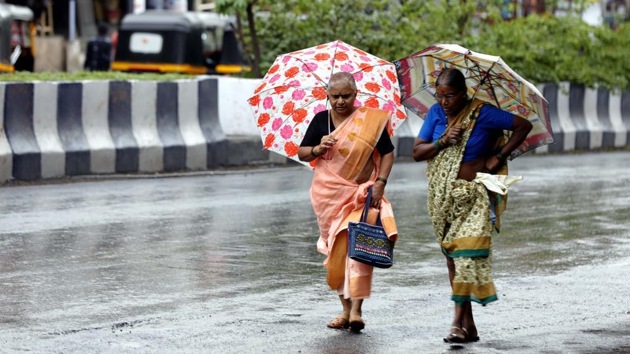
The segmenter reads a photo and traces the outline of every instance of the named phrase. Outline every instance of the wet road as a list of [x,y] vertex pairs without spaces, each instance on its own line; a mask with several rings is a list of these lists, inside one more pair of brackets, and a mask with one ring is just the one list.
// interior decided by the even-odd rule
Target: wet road
[[372,297],[363,307],[367,327],[361,335],[327,329],[324,324],[339,312],[337,297],[326,288],[321,256],[315,250],[317,227],[308,198],[311,172],[300,167],[156,178],[116,179],[0,188],[0,304],[0,353],[441,353],[454,351],[469,353],[630,353],[630,173],[630,151],[568,155],[523,156],[511,163],[511,173],[525,178],[512,189],[501,233],[494,238],[495,280],[500,300],[485,307],[474,306],[481,341],[464,347],[451,347],[441,342],[450,325],[452,306],[443,258],[439,253],[426,212],[425,164],[397,161],[385,192],[394,206],[400,233],[394,268],[376,271]]

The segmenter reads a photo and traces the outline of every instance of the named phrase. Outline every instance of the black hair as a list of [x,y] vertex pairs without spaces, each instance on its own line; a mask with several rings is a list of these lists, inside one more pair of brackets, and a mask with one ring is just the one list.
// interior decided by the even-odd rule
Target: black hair
[[458,91],[465,91],[467,90],[465,77],[462,72],[458,69],[453,67],[449,67],[444,69],[439,75],[436,81],[436,86],[442,85],[450,87]]
[[108,33],[109,28],[107,24],[103,22],[100,22],[97,27],[97,31],[99,36],[106,36]]

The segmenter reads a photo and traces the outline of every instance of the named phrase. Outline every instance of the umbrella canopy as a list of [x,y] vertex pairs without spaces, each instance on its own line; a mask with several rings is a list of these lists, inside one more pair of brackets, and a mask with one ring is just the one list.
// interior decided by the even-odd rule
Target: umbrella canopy
[[[504,110],[529,120],[533,124],[533,128],[523,143],[513,151],[510,157],[512,159],[533,149],[554,142],[549,116],[548,102],[534,85],[522,78],[507,65],[500,57],[474,52],[455,44],[437,44],[395,62],[401,87],[402,104],[424,119],[429,109],[436,101],[434,97],[435,91],[435,83],[440,72],[447,67],[455,67],[461,70],[466,78],[469,96],[488,102]],[[511,133],[506,131],[506,136]]]
[[383,109],[392,113],[388,128],[390,135],[406,118],[406,112],[401,103],[399,86],[395,65],[341,41],[335,41],[278,56],[258,87],[247,101],[253,111],[265,149],[278,153],[306,165],[309,163],[300,161],[296,153],[314,114],[327,109],[327,84],[332,74],[343,71],[351,73],[355,79],[358,91],[355,105]]

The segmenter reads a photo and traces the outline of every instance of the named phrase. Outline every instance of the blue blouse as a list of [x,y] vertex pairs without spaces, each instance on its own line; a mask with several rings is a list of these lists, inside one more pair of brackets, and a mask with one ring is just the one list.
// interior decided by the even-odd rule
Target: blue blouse
[[[481,109],[464,151],[462,162],[467,162],[476,160],[489,154],[488,152],[493,148],[494,141],[491,139],[498,130],[511,130],[514,119],[514,115],[508,112],[502,110],[490,104],[484,104]],[[440,138],[446,129],[447,123],[446,114],[440,105],[436,103],[430,109],[426,117],[419,133],[417,137],[427,142],[431,142]]]

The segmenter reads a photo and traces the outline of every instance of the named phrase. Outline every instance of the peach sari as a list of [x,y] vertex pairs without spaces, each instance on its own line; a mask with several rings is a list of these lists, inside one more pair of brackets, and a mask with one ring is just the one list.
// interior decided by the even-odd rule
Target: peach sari
[[[310,194],[313,207],[320,229],[320,235],[317,245],[318,251],[327,256],[323,264],[328,271],[327,278],[328,285],[346,298],[361,299],[369,297],[371,290],[373,267],[352,260],[347,257],[347,227],[349,221],[359,221],[366,200],[368,188],[373,184],[377,176],[381,158],[375,147],[389,118],[389,112],[362,107],[358,109],[331,133],[339,140],[332,149],[316,160]],[[382,223],[389,238],[394,241],[397,237],[397,230],[391,205],[384,197],[381,203],[380,215]],[[379,210],[369,209],[368,222],[374,223]]]

